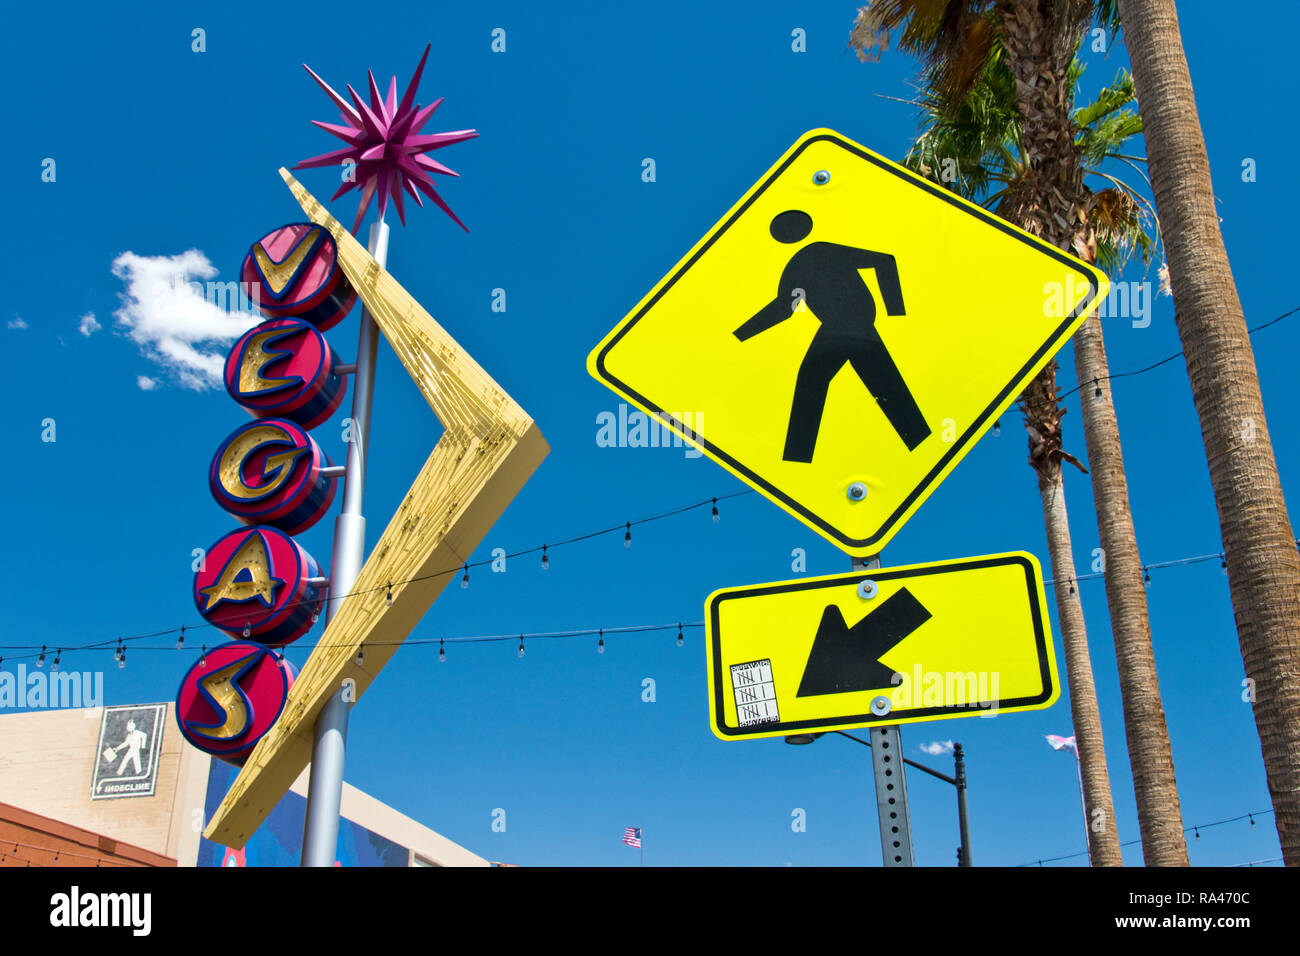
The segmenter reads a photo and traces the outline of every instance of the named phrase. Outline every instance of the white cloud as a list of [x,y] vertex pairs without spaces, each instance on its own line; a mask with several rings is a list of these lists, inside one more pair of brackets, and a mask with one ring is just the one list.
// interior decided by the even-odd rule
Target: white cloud
[[144,375],[137,376],[137,383],[140,389],[147,391],[151,391],[157,389],[159,385],[157,380]]
[[93,312],[86,312],[80,319],[78,325],[78,330],[84,337],[89,337],[101,328],[101,324],[97,321]]
[[919,749],[923,752],[932,756],[953,752],[954,746],[952,739],[945,741],[933,741],[929,743],[924,743],[919,745]]
[[29,328],[28,323],[16,314],[15,317],[7,322],[7,328],[11,330],[23,330]]
[[[219,272],[201,251],[192,249],[174,256],[140,256],[128,250],[117,257],[112,264],[112,273],[126,283],[126,291],[119,294],[123,305],[113,314],[128,336],[141,347],[143,353],[173,375],[183,387],[199,390],[220,386],[227,347],[237,336],[263,320],[259,314],[220,307],[215,300],[225,298],[233,284],[211,282]],[[228,305],[237,306],[234,295],[228,295]],[[205,295],[205,288],[223,294]]]

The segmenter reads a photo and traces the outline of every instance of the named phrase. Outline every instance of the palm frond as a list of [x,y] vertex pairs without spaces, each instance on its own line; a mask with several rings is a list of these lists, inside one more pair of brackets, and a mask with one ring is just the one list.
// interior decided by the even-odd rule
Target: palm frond
[[951,104],[959,103],[978,80],[990,53],[996,45],[996,28],[992,13],[996,0],[871,0],[858,9],[848,44],[864,62],[877,60],[892,47],[921,58],[927,87]]

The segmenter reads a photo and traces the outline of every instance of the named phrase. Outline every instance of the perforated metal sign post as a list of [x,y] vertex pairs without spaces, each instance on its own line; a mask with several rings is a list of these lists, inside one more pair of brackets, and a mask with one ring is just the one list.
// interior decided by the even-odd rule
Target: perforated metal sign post
[[[871,732],[871,755],[881,844],[882,860],[885,867],[914,866],[913,845],[900,729],[897,724],[873,728]],[[880,555],[850,562],[853,570],[878,570],[881,566]]]

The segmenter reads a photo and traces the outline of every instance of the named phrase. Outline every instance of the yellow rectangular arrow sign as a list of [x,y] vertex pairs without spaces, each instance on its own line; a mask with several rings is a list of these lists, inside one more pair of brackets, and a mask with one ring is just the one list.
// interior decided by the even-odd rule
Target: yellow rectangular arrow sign
[[1047,708],[1057,701],[1059,686],[1039,563],[1031,554],[1017,552],[726,589],[712,593],[705,604],[711,726],[722,740],[762,737]]

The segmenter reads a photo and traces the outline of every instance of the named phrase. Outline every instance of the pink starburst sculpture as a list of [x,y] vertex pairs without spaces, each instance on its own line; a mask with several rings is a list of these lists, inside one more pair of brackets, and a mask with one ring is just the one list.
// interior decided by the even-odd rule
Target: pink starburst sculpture
[[366,105],[349,84],[346,88],[353,102],[349,104],[306,64],[302,64],[339,109],[345,126],[313,120],[313,124],[348,143],[348,147],[298,162],[294,169],[313,168],[355,162],[355,180],[345,183],[331,198],[336,199],[354,188],[362,188],[360,202],[352,232],[356,233],[372,200],[377,196],[379,216],[384,217],[390,194],[404,226],[403,190],[423,208],[422,192],[468,233],[468,229],[435,190],[431,173],[458,177],[453,170],[424,154],[430,151],[479,136],[475,129],[420,135],[420,131],[443,101],[442,97],[423,109],[413,101],[430,49],[428,45],[400,103],[396,99],[397,78],[392,77],[386,97],[381,96],[372,71],[368,71],[370,105]]

